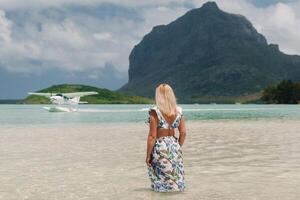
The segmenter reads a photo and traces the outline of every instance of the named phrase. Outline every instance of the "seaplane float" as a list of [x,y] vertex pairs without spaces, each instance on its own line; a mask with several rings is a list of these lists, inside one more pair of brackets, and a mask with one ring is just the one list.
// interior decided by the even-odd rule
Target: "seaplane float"
[[99,93],[97,92],[92,91],[90,92],[85,92],[65,93],[42,93],[30,92],[27,94],[32,95],[43,96],[49,98],[52,104],[54,104],[57,106],[49,107],[43,107],[44,109],[49,111],[50,112],[73,112],[77,111],[77,109],[73,107],[79,104],[84,104],[88,102],[86,102],[80,101],[80,98],[84,96],[95,95]]

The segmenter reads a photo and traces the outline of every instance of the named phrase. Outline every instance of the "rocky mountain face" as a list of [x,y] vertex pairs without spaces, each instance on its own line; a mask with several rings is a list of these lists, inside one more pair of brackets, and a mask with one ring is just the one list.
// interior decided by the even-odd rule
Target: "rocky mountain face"
[[122,92],[149,97],[153,97],[155,88],[159,83],[168,83],[174,88],[179,102],[197,102],[222,101],[230,99],[234,101],[237,98],[250,96],[259,92],[267,86],[278,82],[283,79],[300,80],[300,56],[293,56],[284,54],[279,50],[278,45],[268,44],[264,36],[256,31],[250,22],[243,16],[235,14],[231,14],[220,10],[215,2],[208,2],[200,8],[191,10],[181,17],[167,25],[155,26],[149,34],[145,35],[141,42],[134,47],[129,58],[130,63],[129,68],[129,82],[118,90]]

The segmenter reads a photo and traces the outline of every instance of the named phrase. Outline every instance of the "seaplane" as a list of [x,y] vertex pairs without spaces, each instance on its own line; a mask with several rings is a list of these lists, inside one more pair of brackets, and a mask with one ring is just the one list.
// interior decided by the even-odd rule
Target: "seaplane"
[[90,92],[85,92],[65,93],[46,93],[30,92],[27,94],[32,95],[43,96],[49,98],[52,104],[54,104],[57,106],[49,107],[43,107],[44,109],[49,111],[50,112],[74,112],[78,110],[73,106],[80,104],[84,104],[88,102],[86,102],[80,101],[80,98],[84,96],[95,95],[99,93],[97,92],[92,91]]

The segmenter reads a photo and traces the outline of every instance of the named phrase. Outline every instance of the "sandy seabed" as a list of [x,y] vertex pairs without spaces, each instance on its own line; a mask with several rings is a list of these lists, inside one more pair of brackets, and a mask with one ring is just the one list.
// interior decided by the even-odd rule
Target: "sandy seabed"
[[181,193],[156,193],[151,191],[145,163],[145,154],[147,134],[147,125],[143,123],[74,124],[48,126],[44,125],[35,126],[31,125],[21,126],[0,126],[0,199],[7,200],[66,200],[89,199],[97,200],[110,199],[207,199],[233,200],[237,199],[246,200],[300,200],[300,120],[237,120],[187,121],[187,140],[183,147],[187,189]]

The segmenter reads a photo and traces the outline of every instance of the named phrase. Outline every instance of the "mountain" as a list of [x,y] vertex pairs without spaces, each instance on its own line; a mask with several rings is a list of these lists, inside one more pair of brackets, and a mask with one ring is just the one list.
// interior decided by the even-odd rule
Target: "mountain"
[[150,33],[144,36],[141,42],[134,47],[129,58],[129,82],[118,90],[121,92],[149,97],[153,97],[155,88],[159,83],[169,83],[174,89],[179,101],[188,103],[195,102],[226,102],[247,101],[259,98],[262,90],[268,85],[278,83],[283,79],[300,80],[300,56],[286,55],[280,51],[278,45],[272,44],[268,44],[266,38],[255,29],[251,23],[244,16],[236,14],[231,14],[220,10],[215,2],[209,2],[204,4],[201,8],[191,10],[173,22],[167,25],[162,25],[154,27]]
[[[62,93],[81,92],[94,91],[99,93],[97,95],[87,96],[81,98],[81,101],[86,101],[91,104],[143,104],[154,103],[150,99],[142,97],[124,94],[122,94],[118,92],[111,91],[107,89],[103,89],[95,87],[83,85],[69,84],[64,84],[60,85],[55,85],[45,89],[43,89],[37,92],[54,93]],[[49,104],[51,103],[49,99],[45,97],[33,95],[30,95],[20,103],[31,104]]]

